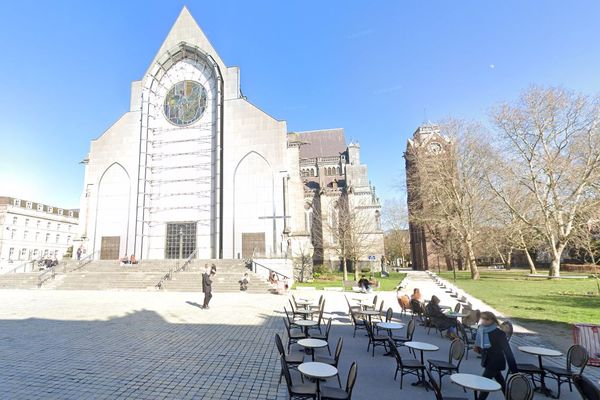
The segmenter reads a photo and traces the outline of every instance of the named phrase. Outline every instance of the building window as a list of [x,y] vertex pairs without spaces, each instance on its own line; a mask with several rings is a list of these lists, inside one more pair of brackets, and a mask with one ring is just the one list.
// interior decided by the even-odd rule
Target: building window
[[23,240],[27,240],[28,235],[28,231],[26,229],[23,234]]
[[47,207],[47,212],[49,213],[53,213],[53,207]]
[[29,220],[27,217],[25,220],[25,226],[28,226],[29,224]]
[[39,236],[40,232],[36,232],[35,235],[35,241],[37,242],[39,240]]
[[68,224],[67,227],[69,228],[67,228],[70,233],[72,226],[73,225]]
[[45,258],[48,254],[48,250],[46,249],[45,249],[43,255]]
[[43,211],[44,206],[42,204],[38,204],[37,207],[37,211]]
[[47,230],[50,230],[51,228],[51,222],[48,222],[47,225]]
[[46,233],[45,239],[45,243],[48,243],[50,238],[50,233]]
[[68,215],[70,216],[68,217],[73,217],[74,216],[74,212],[73,211],[69,211]]
[[15,225],[17,224],[18,220],[19,219],[15,216],[14,218],[13,216],[13,220],[12,224]]
[[28,209],[32,209],[32,202],[26,202],[26,208]]
[[59,231],[60,231],[61,227],[61,224],[57,224],[57,226],[56,230]]
[[25,257],[26,255],[27,250],[26,248],[22,248],[21,251],[20,255],[20,259]]
[[86,188],[85,197],[89,197],[91,196],[92,184],[87,184]]
[[13,205],[19,207],[20,207],[21,203],[21,200],[17,199],[14,199],[13,201]]
[[39,251],[38,249],[34,249],[33,252],[34,259],[36,256],[37,258],[37,256],[39,252]]
[[16,231],[17,233],[16,229],[12,229],[11,232],[11,237],[9,238],[14,239],[15,239],[16,235]]
[[38,220],[36,222],[36,228],[38,229],[40,228],[41,222],[42,221]]
[[63,214],[63,209],[58,209],[58,215],[62,216]]
[[67,239],[67,244],[70,244],[71,242],[71,236],[68,236]]
[[12,260],[12,258],[14,255],[14,248],[10,248],[9,251],[8,259],[11,260]]
[[60,241],[60,236],[61,235],[57,234],[55,240],[56,243],[59,243]]

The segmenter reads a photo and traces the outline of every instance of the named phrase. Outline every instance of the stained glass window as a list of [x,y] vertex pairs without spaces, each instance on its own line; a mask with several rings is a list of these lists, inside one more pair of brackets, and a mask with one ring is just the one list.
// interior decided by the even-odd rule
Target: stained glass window
[[204,87],[199,83],[194,81],[186,80],[177,83],[170,89],[165,98],[164,107],[165,118],[172,123],[179,126],[186,126],[195,122],[200,119],[206,109],[207,101],[207,93]]

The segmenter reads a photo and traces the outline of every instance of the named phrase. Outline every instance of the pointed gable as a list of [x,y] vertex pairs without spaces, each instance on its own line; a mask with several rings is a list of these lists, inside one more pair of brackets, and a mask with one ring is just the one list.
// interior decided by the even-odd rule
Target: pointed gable
[[225,65],[202,30],[193,17],[185,5],[179,15],[162,44],[147,70],[145,76],[148,74],[152,67],[164,53],[172,49],[180,43],[184,42],[192,46],[196,46],[214,58],[222,71],[225,71]]

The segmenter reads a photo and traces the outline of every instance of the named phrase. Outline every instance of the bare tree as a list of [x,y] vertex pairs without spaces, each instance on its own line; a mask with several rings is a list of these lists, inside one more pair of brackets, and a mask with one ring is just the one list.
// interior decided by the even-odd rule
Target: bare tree
[[385,245],[386,257],[391,260],[399,258],[406,262],[410,253],[410,238],[408,232],[408,211],[406,206],[406,202],[398,199],[390,199],[385,202],[382,211],[382,215],[385,234]]
[[[327,219],[327,230],[323,234],[323,240],[326,241],[328,236],[330,248],[334,249],[340,258],[342,262],[344,277],[344,281],[348,281],[348,271],[347,262],[352,261],[354,268],[354,275],[355,281],[358,281],[359,268],[359,261],[364,258],[377,248],[377,242],[372,233],[378,228],[374,226],[374,219],[368,214],[370,209],[360,204],[359,196],[355,197],[347,193],[343,193],[335,202],[334,206]],[[350,196],[352,196],[354,201],[352,201]]]
[[[573,236],[575,219],[585,208],[598,206],[597,189],[600,185],[600,98],[593,98],[555,88],[540,88],[534,87],[524,93],[515,105],[503,104],[493,112],[493,118],[497,131],[494,166],[487,176],[491,188],[516,218],[543,237],[551,251],[550,276],[559,276],[561,254]],[[523,203],[532,206],[522,208]]]

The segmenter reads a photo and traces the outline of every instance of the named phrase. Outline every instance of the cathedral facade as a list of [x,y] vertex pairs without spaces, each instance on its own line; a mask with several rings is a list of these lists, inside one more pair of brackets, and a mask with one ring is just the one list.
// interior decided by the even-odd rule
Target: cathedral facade
[[301,175],[302,153],[305,147],[296,134],[288,134],[286,122],[273,118],[248,101],[240,91],[240,68],[226,66],[186,8],[184,8],[141,80],[132,82],[130,109],[99,137],[91,142],[90,151],[84,161],[85,167],[84,189],[81,198],[80,231],[81,245],[97,259],[115,259],[133,254],[140,259],[168,259],[185,258],[192,254],[199,258],[292,258],[298,249],[312,248],[311,224],[306,224],[306,185]]

